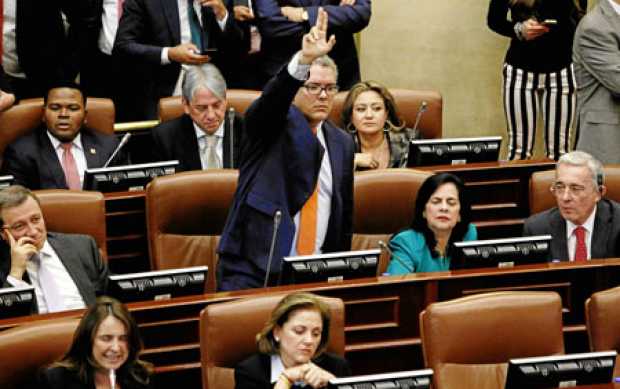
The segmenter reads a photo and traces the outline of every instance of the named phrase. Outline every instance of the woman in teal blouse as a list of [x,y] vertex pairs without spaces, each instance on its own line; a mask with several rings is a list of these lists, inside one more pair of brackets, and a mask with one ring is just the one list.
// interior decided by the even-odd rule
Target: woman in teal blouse
[[405,274],[415,272],[445,271],[450,269],[451,257],[454,242],[473,240],[477,240],[477,232],[475,226],[470,223],[470,204],[464,196],[464,184],[457,176],[447,173],[440,173],[432,176],[425,180],[418,192],[415,208],[414,218],[410,228],[394,235],[389,244],[392,255],[387,271],[391,275]]

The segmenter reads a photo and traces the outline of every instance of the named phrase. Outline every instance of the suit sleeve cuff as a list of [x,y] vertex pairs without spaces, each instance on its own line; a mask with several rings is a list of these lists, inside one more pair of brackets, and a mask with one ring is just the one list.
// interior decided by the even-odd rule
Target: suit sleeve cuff
[[219,26],[222,31],[224,31],[226,26],[226,23],[228,19],[229,15],[228,11],[227,11],[225,16],[224,17],[221,21],[216,19]]
[[6,281],[14,287],[27,287],[32,286],[23,280],[19,280],[14,277],[10,275],[8,275],[6,279]]

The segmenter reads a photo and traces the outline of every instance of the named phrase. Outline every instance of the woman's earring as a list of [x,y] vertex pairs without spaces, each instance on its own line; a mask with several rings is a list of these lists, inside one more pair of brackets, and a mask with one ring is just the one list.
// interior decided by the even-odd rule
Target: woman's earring
[[278,342],[281,340],[277,337],[274,337],[274,339],[277,343]]

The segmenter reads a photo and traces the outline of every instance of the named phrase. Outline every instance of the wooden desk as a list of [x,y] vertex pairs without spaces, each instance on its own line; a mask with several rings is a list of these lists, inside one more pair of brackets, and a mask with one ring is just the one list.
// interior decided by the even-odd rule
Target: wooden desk
[[[430,303],[483,292],[507,290],[536,290],[557,291],[562,298],[566,349],[568,353],[589,351],[584,322],[584,301],[594,292],[616,286],[620,283],[620,259],[593,260],[585,264],[565,263],[522,266],[512,269],[481,269],[372,278],[334,283],[322,283],[270,288],[262,291],[254,290],[210,294],[159,301],[153,301],[128,304],[139,325],[145,342],[144,358],[155,363],[160,381],[198,388],[200,383],[199,314],[206,305],[251,296],[260,293],[285,293],[294,290],[307,290],[323,295],[342,298],[345,302],[346,318],[345,328],[346,354],[355,374],[361,374],[422,368],[423,364],[418,317],[420,312]],[[27,322],[55,317],[78,316],[80,311],[0,320],[0,331]]]
[[448,172],[459,176],[465,183],[467,194],[472,201],[472,218],[477,227],[481,239],[521,236],[523,222],[529,215],[529,181],[531,174],[538,171],[555,169],[555,162],[550,160],[525,160],[523,161],[505,161],[456,165],[446,165],[423,167],[417,169],[436,172]]

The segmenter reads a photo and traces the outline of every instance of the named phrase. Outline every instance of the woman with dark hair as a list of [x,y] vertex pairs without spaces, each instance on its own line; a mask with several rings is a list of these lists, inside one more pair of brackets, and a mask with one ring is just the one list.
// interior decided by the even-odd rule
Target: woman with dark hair
[[418,138],[419,134],[412,129],[404,127],[404,123],[399,116],[395,101],[392,95],[386,87],[374,81],[366,81],[354,85],[349,92],[343,105],[341,116],[344,128],[352,134],[356,146],[355,163],[355,170],[405,167],[407,160],[409,140]]
[[150,380],[152,368],[150,364],[139,359],[139,354],[142,348],[142,344],[138,331],[138,327],[125,306],[116,300],[108,297],[100,297],[93,306],[89,308],[82,318],[75,332],[72,344],[62,360],[51,365],[40,373],[38,388],[63,389],[83,388],[94,389],[144,389],[152,387]]
[[508,134],[508,159],[528,159],[532,157],[539,109],[541,108],[545,134],[544,138],[547,157],[556,160],[570,149],[570,130],[573,124],[576,101],[576,85],[572,62],[572,52],[573,38],[578,21],[586,6],[587,0],[490,0],[487,21],[489,28],[498,34],[510,38],[510,45],[504,60],[502,93]]
[[328,306],[315,295],[307,293],[293,293],[283,298],[273,311],[263,330],[256,336],[259,353],[253,355],[239,364],[234,371],[236,389],[289,389],[293,384],[297,388],[316,389],[325,387],[331,378],[351,375],[347,361],[339,357],[325,352],[329,338],[330,311]]
[[464,184],[457,176],[447,173],[440,173],[427,178],[419,189],[416,200],[414,217],[411,227],[393,236],[389,244],[392,255],[387,271],[390,274],[404,274],[412,272],[421,272],[444,271],[450,269],[453,242],[473,240],[477,240],[477,232],[475,226],[470,223],[470,204],[464,195]]

